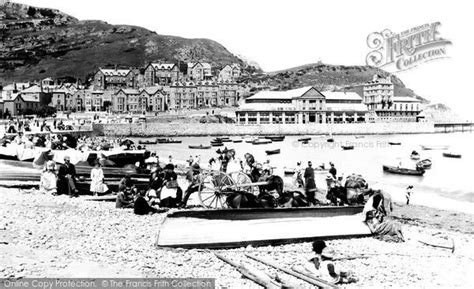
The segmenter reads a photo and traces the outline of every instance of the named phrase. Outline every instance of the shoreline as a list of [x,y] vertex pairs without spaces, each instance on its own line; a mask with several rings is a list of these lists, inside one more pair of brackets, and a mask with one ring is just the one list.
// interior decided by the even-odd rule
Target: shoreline
[[436,132],[434,123],[362,123],[340,124],[308,124],[304,125],[286,124],[241,125],[225,123],[147,123],[120,124],[94,124],[93,129],[98,135],[113,136],[148,137],[165,136],[173,137],[184,136],[196,137],[197,136],[218,136],[226,135],[233,136],[256,135],[366,135],[389,134],[407,134],[432,133]]
[[[85,202],[83,198],[71,199],[65,196],[56,197],[39,194],[28,194],[15,189],[0,188],[0,211],[5,212],[0,218],[0,240],[9,244],[0,244],[0,277],[7,278],[44,277],[93,277],[207,277],[216,278],[216,288],[261,288],[254,283],[244,278],[232,267],[215,258],[214,253],[220,253],[235,261],[242,261],[268,273],[277,273],[274,270],[245,258],[243,253],[250,253],[276,260],[287,269],[311,257],[311,243],[301,243],[278,246],[251,247],[221,250],[200,250],[166,249],[155,247],[156,235],[165,214],[137,216],[130,210],[115,209],[115,203]],[[338,267],[352,270],[360,280],[356,283],[342,286],[346,288],[408,287],[412,288],[431,287],[451,287],[472,288],[473,282],[469,275],[474,265],[473,238],[474,220],[456,212],[433,209],[420,206],[404,206],[397,203],[394,208],[394,219],[401,222],[406,239],[405,243],[387,243],[370,238],[328,240],[329,245],[336,250],[338,256],[353,258],[336,262]],[[452,238],[457,246],[454,253],[448,250],[426,246],[419,243],[420,239],[440,244]],[[298,285],[298,288],[311,288],[309,284],[280,272],[281,276]]]

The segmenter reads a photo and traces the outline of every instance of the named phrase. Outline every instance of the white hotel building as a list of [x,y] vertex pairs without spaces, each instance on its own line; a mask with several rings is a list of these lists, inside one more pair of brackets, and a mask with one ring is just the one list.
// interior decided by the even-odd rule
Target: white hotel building
[[237,123],[246,125],[259,124],[300,124],[323,123],[343,123],[366,122],[368,113],[367,106],[363,104],[362,99],[356,92],[321,92],[311,86],[296,89],[285,91],[262,91],[246,99],[245,104],[241,105],[240,109],[236,111]]

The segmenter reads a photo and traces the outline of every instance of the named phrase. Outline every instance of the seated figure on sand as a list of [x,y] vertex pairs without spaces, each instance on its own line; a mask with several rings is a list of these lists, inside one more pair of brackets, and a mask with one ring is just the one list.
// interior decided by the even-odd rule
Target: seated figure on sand
[[382,241],[398,243],[400,242],[404,242],[404,238],[402,230],[400,224],[388,218],[385,218],[383,215],[376,211],[368,211],[366,214],[366,218],[365,222],[371,231],[375,238]]
[[40,184],[39,188],[40,192],[55,195],[57,194],[57,178],[55,170],[55,165],[54,161],[48,161],[46,164],[45,169],[41,175]]
[[146,192],[143,190],[141,190],[135,200],[133,206],[134,210],[134,214],[141,215],[146,215],[155,213],[159,210],[150,205],[146,199]]
[[304,267],[304,271],[318,278],[320,278],[329,283],[334,284],[345,284],[355,282],[359,281],[358,280],[351,271],[342,271],[338,268],[336,266],[333,260],[335,254],[334,250],[330,247],[328,247],[324,241],[320,240],[313,242],[313,251],[315,255],[310,259],[306,263]]
[[70,162],[70,157],[65,155],[64,160],[64,164],[60,165],[58,173],[58,189],[60,193],[66,193],[73,197],[77,197],[79,193],[78,189],[76,187],[77,178],[75,166]]
[[116,208],[133,208],[134,206],[134,202],[133,197],[132,188],[128,187],[130,188],[125,188],[122,190],[118,192],[116,199]]

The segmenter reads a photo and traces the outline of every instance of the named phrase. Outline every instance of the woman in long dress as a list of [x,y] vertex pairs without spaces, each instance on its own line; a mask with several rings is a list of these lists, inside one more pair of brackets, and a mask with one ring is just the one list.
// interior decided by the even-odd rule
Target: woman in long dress
[[91,180],[90,191],[96,196],[105,192],[109,189],[107,187],[104,183],[104,176],[103,171],[99,162],[97,160],[94,167],[91,171]]

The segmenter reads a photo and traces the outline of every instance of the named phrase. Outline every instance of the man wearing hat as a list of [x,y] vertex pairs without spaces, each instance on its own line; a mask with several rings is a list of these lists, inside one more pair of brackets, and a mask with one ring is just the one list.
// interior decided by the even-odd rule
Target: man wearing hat
[[332,248],[327,246],[325,242],[321,240],[313,242],[313,252],[316,254],[306,263],[305,270],[319,278],[329,282],[329,283],[336,284],[357,282],[357,278],[354,277],[352,271],[344,272],[337,269],[333,261],[334,259],[335,252]]
[[190,168],[186,174],[186,180],[189,184],[187,189],[186,190],[185,195],[182,201],[179,205],[181,207],[185,207],[189,198],[191,194],[199,190],[199,178],[201,170],[201,169],[199,165],[200,164],[194,163]]
[[312,167],[312,162],[308,160],[308,166],[305,170],[304,176],[305,180],[305,190],[307,199],[309,203],[314,205],[316,204],[315,193],[317,189],[316,188],[314,172],[314,170]]
[[333,180],[337,180],[337,169],[335,167],[334,163],[330,162],[329,165],[330,163],[330,167],[329,172],[332,176],[335,179]]

